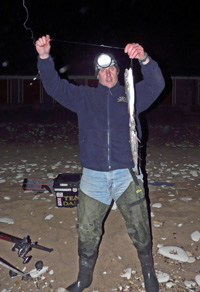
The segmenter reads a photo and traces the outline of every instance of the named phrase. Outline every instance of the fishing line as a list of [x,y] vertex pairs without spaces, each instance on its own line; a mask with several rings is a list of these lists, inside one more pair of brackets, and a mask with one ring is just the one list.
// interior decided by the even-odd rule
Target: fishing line
[[[79,45],[83,45],[99,47],[115,49],[125,49],[121,47],[107,45],[101,44],[86,43],[82,42],[78,42],[65,40],[51,39],[49,40],[55,42],[67,43]],[[26,19],[24,23],[23,24],[24,28],[28,31],[30,31],[31,35],[31,39],[33,40],[33,44],[35,45],[35,41],[36,42],[34,37],[33,30],[29,27],[26,25],[29,19],[29,12],[25,2],[25,0],[23,0],[23,7],[25,8],[26,12]],[[39,72],[32,80],[32,82],[30,82],[29,86],[33,85],[33,83],[37,78],[39,74]]]
[[133,59],[131,58],[130,63],[130,67],[133,71]]
[[[25,4],[25,0],[23,0],[23,7],[25,8],[26,12],[26,19],[24,23],[23,24],[23,25],[25,29],[30,31],[31,33],[31,38],[33,41],[34,46],[35,44],[35,39],[33,35],[33,30],[29,27],[26,26],[26,24],[29,18],[29,14],[28,9]],[[39,72],[32,80],[32,82],[31,82],[27,85],[28,87],[33,85],[33,83],[37,78],[39,74]]]
[[25,29],[30,31],[31,33],[31,39],[33,40],[33,44],[35,44],[35,39],[33,35],[33,32],[31,28],[26,26],[26,24],[29,18],[29,13],[27,8],[25,4],[25,0],[23,0],[23,7],[25,8],[26,12],[26,19],[24,23],[23,24],[23,25]]
[[[69,43],[79,45],[84,45],[100,47],[106,48],[119,49],[125,49],[120,47],[107,45],[101,44],[96,44],[80,42],[70,41],[66,40],[50,39],[50,41],[65,43]],[[29,18],[29,14],[28,9],[25,3],[25,0],[23,0],[23,7],[25,8],[26,12],[26,19],[24,23],[23,24],[23,25],[25,29],[30,31],[31,33],[31,39],[33,40],[33,44],[35,44],[35,39],[33,35],[33,30],[29,27],[27,27],[26,23],[28,22]]]

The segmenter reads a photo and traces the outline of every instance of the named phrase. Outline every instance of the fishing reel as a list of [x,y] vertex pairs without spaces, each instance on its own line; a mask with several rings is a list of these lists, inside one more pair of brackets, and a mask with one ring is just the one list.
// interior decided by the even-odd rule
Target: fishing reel
[[23,238],[20,242],[15,244],[12,249],[12,251],[16,251],[18,252],[18,256],[22,258],[23,260],[23,264],[25,264],[29,262],[31,260],[32,256],[27,256],[27,254],[32,248],[32,246],[38,244],[35,242],[31,242],[31,240],[29,236],[27,236]]

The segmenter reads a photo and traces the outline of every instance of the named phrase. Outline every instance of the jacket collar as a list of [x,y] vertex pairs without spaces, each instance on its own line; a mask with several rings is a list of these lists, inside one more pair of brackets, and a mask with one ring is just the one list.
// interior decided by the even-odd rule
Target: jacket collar
[[105,91],[109,90],[110,92],[114,92],[118,87],[119,89],[120,83],[119,85],[119,80],[112,88],[108,88],[108,87],[103,85],[99,82],[98,81],[98,86],[96,86],[100,89]]

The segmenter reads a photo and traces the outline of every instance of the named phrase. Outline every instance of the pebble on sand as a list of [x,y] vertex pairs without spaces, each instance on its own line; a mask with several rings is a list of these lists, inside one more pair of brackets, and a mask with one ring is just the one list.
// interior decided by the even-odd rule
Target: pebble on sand
[[14,220],[11,218],[5,217],[1,217],[0,220],[1,223],[14,224]]
[[162,206],[162,204],[160,203],[154,203],[152,206],[152,207],[157,208],[161,208]]
[[121,274],[121,277],[124,277],[128,279],[128,281],[131,277],[132,269],[130,268],[126,268],[128,269],[125,269],[123,274]]
[[159,248],[158,253],[168,258],[176,260],[182,262],[188,262],[189,257],[188,256],[186,252],[181,248],[174,246],[164,246]]
[[199,287],[200,287],[200,274],[198,274],[195,276],[195,280]]
[[168,281],[170,277],[168,274],[160,271],[156,271],[156,275],[159,283],[164,283]]
[[9,200],[12,199],[8,196],[4,196],[4,200]]
[[55,216],[52,214],[50,214],[46,216],[45,219],[45,220],[49,220],[53,218]]
[[197,284],[193,281],[184,281],[185,286],[189,288],[194,288],[196,285]]
[[30,276],[33,278],[37,278],[41,275],[48,271],[48,266],[44,266],[41,270],[34,269],[29,272]]
[[192,240],[196,242],[200,241],[200,232],[198,231],[194,231],[191,235]]

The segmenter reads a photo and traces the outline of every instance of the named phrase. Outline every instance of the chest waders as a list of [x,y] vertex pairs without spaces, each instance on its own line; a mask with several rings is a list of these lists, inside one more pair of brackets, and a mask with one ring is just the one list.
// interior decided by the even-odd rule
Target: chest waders
[[[153,262],[152,250],[152,246],[148,213],[144,190],[142,181],[137,179],[134,173],[132,173],[133,179],[129,186],[116,202],[118,208],[125,220],[128,233],[133,243],[137,250],[139,259],[141,263],[142,271],[144,279],[146,291],[149,292],[159,292],[159,287],[158,282],[155,274]],[[98,254],[98,250],[102,234],[104,220],[110,207],[86,195],[80,190],[79,193],[78,216],[78,222],[77,226],[78,236],[79,271],[78,277],[76,282],[66,288],[69,292],[81,292],[86,288],[90,286],[92,282],[94,268]]]
[[134,172],[130,170],[133,180],[125,192],[119,198],[116,203],[121,213],[125,220],[127,228],[128,233],[133,243],[137,250],[139,260],[141,264],[145,287],[147,292],[159,292],[159,286],[158,281],[155,274],[153,258],[152,253],[152,242],[150,229],[148,209],[147,206],[147,202],[145,197],[145,193],[142,180],[138,180]]

